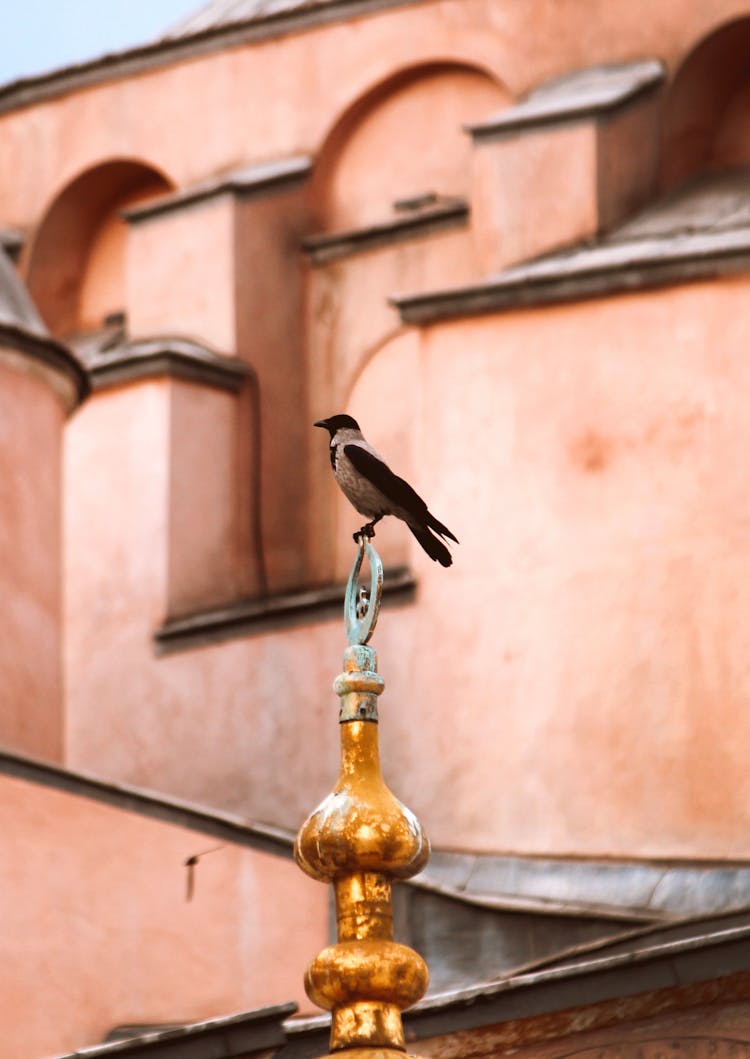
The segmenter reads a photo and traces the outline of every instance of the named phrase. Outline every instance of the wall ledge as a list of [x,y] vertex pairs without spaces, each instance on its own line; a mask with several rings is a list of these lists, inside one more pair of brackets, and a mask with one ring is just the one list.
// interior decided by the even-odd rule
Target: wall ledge
[[542,127],[599,118],[613,113],[657,89],[664,81],[666,74],[663,64],[657,60],[651,59],[633,63],[586,68],[545,83],[534,90],[521,102],[482,122],[464,127],[478,145],[479,144]]
[[236,358],[219,354],[190,339],[169,336],[127,341],[92,356],[88,363],[93,389],[97,391],[145,379],[166,376],[237,393],[254,372],[248,365]]
[[332,261],[408,239],[424,237],[452,228],[467,226],[469,217],[469,206],[466,200],[457,198],[444,200],[432,206],[410,212],[405,212],[385,221],[355,229],[327,234],[309,236],[302,241],[302,248],[307,254],[311,264],[316,266],[325,265]]
[[68,347],[52,338],[30,332],[24,328],[7,323],[0,322],[0,349],[11,350],[35,361],[46,369],[51,369],[55,375],[62,378],[65,384],[65,399],[69,412],[83,401],[90,392],[90,381],[87,371]]
[[0,228],[0,247],[15,265],[17,263],[26,240],[26,236],[20,229],[10,226]]
[[101,56],[92,60],[60,68],[44,74],[24,77],[0,86],[0,114],[61,96],[107,81],[128,77],[175,63],[187,61],[231,47],[274,39],[291,33],[302,32],[322,25],[363,17],[396,7],[423,4],[428,0],[294,0],[277,5],[277,9],[232,22],[218,22],[179,36],[164,37],[152,43]]
[[71,769],[6,750],[0,750],[0,774],[106,804],[112,807],[218,838],[224,841],[291,859],[294,834],[283,829],[246,819],[172,796],[122,783],[113,782],[91,774]]
[[118,1027],[110,1033],[104,1043],[80,1049],[62,1056],[57,1059],[95,1059],[113,1056],[126,1056],[132,1059],[181,1056],[185,1059],[246,1059],[251,1055],[270,1055],[269,1050],[282,1046],[286,1039],[283,1022],[297,1011],[297,1003],[289,1002],[243,1012],[235,1013],[195,1022],[155,1027],[133,1026]]
[[[326,618],[341,619],[345,589],[343,583],[277,594],[263,599],[244,600],[222,608],[215,608],[176,618],[168,618],[154,633],[155,646],[158,654],[193,648],[258,633],[320,621]],[[405,566],[384,571],[383,601],[385,605],[412,602],[416,590],[416,580],[412,571]]]
[[253,195],[265,195],[285,190],[294,185],[307,179],[312,171],[313,161],[308,155],[295,157],[251,165],[199,183],[176,192],[172,192],[124,210],[121,215],[128,223],[137,224],[165,214],[182,210],[226,194],[245,197]]
[[30,359],[62,397],[69,411],[87,396],[90,386],[86,370],[74,351],[51,335],[40,316],[26,287],[6,251],[9,229],[3,229],[3,241],[0,245],[0,347],[13,356],[20,354],[19,360]]
[[446,320],[584,300],[720,277],[750,271],[750,229],[749,225],[725,231],[680,232],[669,235],[618,241],[612,240],[565,250],[516,266],[476,284],[410,295],[397,295],[390,299],[399,312],[404,323],[424,325]]

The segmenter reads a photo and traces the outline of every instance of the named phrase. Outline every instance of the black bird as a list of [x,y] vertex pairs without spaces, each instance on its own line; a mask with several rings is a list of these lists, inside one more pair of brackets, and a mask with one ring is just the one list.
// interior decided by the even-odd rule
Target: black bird
[[357,422],[350,415],[340,414],[315,422],[315,426],[325,428],[330,434],[330,460],[338,485],[356,510],[370,519],[354,536],[355,542],[363,535],[371,539],[375,534],[375,525],[386,515],[392,515],[404,521],[424,550],[433,559],[445,567],[452,565],[452,557],[447,547],[431,532],[458,543],[457,538],[429,512],[426,504],[407,482],[393,473],[381,457],[364,438]]

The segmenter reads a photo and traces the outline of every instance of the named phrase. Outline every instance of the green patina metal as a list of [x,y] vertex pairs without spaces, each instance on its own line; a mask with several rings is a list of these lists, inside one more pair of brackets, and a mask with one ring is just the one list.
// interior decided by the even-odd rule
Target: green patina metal
[[[359,535],[358,550],[347,584],[344,607],[344,616],[346,633],[348,644],[353,647],[368,644],[376,625],[380,608],[383,585],[383,568],[381,560],[377,552],[365,535]],[[370,570],[370,587],[358,583],[364,555],[366,554]]]

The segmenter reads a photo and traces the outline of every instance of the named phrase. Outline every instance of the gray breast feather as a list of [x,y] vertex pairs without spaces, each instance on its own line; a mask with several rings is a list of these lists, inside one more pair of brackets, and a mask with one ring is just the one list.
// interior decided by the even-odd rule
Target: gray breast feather
[[427,517],[427,508],[425,503],[405,480],[395,475],[376,452],[365,442],[357,441],[338,446],[336,474],[340,486],[357,510],[371,518],[389,514],[394,515],[410,523],[423,523]]
[[392,506],[386,496],[367,478],[358,471],[344,451],[344,446],[338,446],[336,450],[336,458],[335,475],[341,490],[358,512],[370,518],[391,513]]

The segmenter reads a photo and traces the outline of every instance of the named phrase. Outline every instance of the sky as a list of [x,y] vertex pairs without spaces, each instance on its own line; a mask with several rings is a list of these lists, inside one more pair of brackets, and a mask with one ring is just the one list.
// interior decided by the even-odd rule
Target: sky
[[105,53],[149,42],[184,16],[204,6],[205,0],[63,0],[0,0],[0,84],[99,56]]

